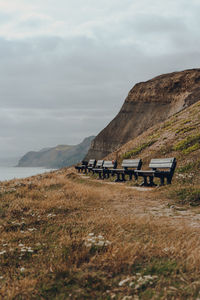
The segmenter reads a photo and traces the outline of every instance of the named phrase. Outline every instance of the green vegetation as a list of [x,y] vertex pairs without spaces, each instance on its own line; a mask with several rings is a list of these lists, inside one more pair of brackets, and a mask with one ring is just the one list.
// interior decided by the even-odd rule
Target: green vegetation
[[181,151],[184,154],[188,154],[196,150],[200,149],[200,134],[196,134],[196,135],[189,136],[175,144],[173,148],[173,150],[177,151]]
[[126,152],[123,156],[124,159],[128,159],[133,157],[137,155],[142,152],[142,151],[148,147],[149,147],[155,143],[158,140],[154,139],[149,141],[148,142],[144,143],[139,146],[135,148],[130,151]]
[[189,204],[192,206],[199,206],[200,204],[200,189],[198,188],[187,187],[185,188],[180,188],[176,190],[174,190],[171,194],[172,197],[178,200],[178,203],[183,204]]
[[177,169],[177,173],[187,173],[191,171],[193,171],[197,164],[196,162],[191,162],[187,164],[184,164],[186,165],[180,167]]
[[193,126],[189,127],[188,126],[186,127],[180,128],[176,130],[176,134],[180,134],[178,133],[182,134],[196,129],[197,128]]

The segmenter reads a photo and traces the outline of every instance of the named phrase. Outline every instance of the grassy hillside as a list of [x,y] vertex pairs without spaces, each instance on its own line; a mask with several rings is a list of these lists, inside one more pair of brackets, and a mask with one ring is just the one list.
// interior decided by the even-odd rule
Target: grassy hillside
[[110,159],[116,158],[119,162],[126,158],[142,158],[143,162],[143,168],[147,168],[151,158],[170,157],[177,157],[177,166],[173,181],[173,185],[167,188],[173,191],[170,195],[178,199],[183,203],[189,203],[195,205],[200,204],[200,102],[197,103],[170,118],[166,121],[153,127],[135,139],[130,141],[122,147],[109,156]]
[[59,170],[25,179],[0,182],[0,298],[5,299],[121,299],[200,299],[200,238],[199,159],[199,147],[200,102],[159,125],[153,128],[141,136],[127,144],[111,157],[141,157],[147,165],[151,157],[177,156],[178,164],[172,185],[156,188],[140,188],[136,182],[122,184],[105,180],[100,182],[91,176],[79,175],[71,168]]
[[169,206],[168,200],[157,189],[142,191],[126,186],[92,180],[77,175],[70,170],[62,170],[37,176],[28,179],[1,183],[0,204],[0,294],[2,299],[197,299],[200,291],[199,275],[200,265],[199,217],[200,211],[198,207],[192,209],[187,213]]

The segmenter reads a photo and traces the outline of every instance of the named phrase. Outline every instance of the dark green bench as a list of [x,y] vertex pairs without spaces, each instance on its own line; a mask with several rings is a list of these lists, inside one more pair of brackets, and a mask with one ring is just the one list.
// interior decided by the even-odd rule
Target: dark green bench
[[103,177],[103,179],[106,178],[108,179],[110,176],[110,174],[113,175],[113,171],[117,168],[117,161],[115,160],[111,160],[113,161],[104,161],[102,173]]
[[95,168],[97,162],[96,159],[90,159],[87,166],[87,169],[89,173],[91,172],[93,168]]
[[[107,161],[101,160],[103,161],[97,161],[97,163],[96,168],[94,168],[92,169],[93,173],[94,175],[94,173],[98,173],[99,177],[99,179],[102,179],[109,178],[109,177],[112,172],[112,170],[116,168],[117,166],[117,162],[115,161]],[[98,166],[99,164],[99,168]]]
[[118,178],[114,181],[117,182],[126,181],[125,176],[127,175],[129,176],[129,180],[132,180],[133,175],[137,180],[137,175],[135,172],[136,170],[140,170],[142,165],[142,160],[140,159],[126,159],[122,161],[122,168],[120,169],[113,169],[113,175],[116,175],[117,177]]
[[[136,170],[135,172],[137,176],[140,176],[144,178],[144,182],[141,184],[144,186],[155,186],[154,179],[155,177],[160,178],[160,185],[164,185],[166,178],[167,184],[171,184],[172,179],[176,166],[176,158],[160,158],[158,159],[151,159],[149,166],[149,168],[152,170]],[[148,183],[148,179],[149,177],[149,181]]]
[[85,161],[83,160],[80,165],[76,165],[75,167],[76,171],[77,169],[79,173],[84,171],[84,173],[86,173],[86,169],[88,165],[88,161]]
[[99,174],[99,178],[101,179],[101,173],[103,169],[103,166],[104,160],[98,160],[96,164],[95,168],[92,168],[92,173],[94,174],[98,173],[96,174]]

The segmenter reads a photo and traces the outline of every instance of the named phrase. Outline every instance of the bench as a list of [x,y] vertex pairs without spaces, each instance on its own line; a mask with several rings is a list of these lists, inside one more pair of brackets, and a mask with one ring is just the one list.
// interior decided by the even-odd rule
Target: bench
[[112,172],[112,170],[116,168],[117,166],[117,162],[115,161],[98,161],[96,166],[98,166],[98,162],[100,164],[99,162],[102,162],[102,165],[100,167],[96,168],[94,168],[92,169],[93,173],[94,175],[94,173],[98,173],[99,177],[99,179],[102,179],[109,178],[109,177]]
[[77,169],[79,173],[83,171],[85,171],[86,174],[87,165],[88,167],[88,162],[83,160],[80,165],[76,165],[75,167],[76,171]]
[[112,171],[113,173],[113,175],[117,175],[117,179],[114,181],[117,182],[126,181],[125,176],[126,175],[130,176],[129,177],[129,180],[132,180],[133,174],[135,178],[137,181],[137,176],[135,172],[135,170],[140,170],[142,165],[142,160],[140,159],[126,159],[122,161],[122,169],[116,169]]
[[117,166],[117,161],[115,160],[111,160],[113,161],[104,161],[102,175],[103,173],[103,179],[106,178],[108,179],[110,176],[110,174],[113,175],[113,171],[115,170]]
[[[149,166],[150,169],[151,167],[151,170],[136,170],[135,172],[137,176],[141,176],[144,178],[144,182],[141,184],[144,186],[153,186],[157,185],[153,182],[154,177],[160,178],[160,185],[164,185],[165,177],[167,181],[167,184],[171,184],[172,179],[176,166],[176,158],[161,158],[159,159],[151,159]],[[148,176],[149,178],[149,183],[147,180]]]
[[103,169],[102,170],[103,166],[104,160],[98,160],[94,169],[93,167],[92,170],[93,174],[97,173],[98,175],[99,173],[99,178],[101,178],[101,173]]
[[89,173],[91,172],[94,167],[95,169],[96,163],[97,163],[95,159],[90,159],[87,166],[87,169]]

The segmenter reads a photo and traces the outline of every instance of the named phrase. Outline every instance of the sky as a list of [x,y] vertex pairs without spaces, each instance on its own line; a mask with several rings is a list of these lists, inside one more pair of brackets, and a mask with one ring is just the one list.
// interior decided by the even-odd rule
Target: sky
[[138,82],[145,81],[160,74],[192,68],[198,68],[200,64],[200,0],[122,0],[22,0],[0,0],[0,158],[20,156],[31,150],[36,150],[61,144],[78,144],[87,136],[96,135],[110,122],[120,109],[130,89]]

